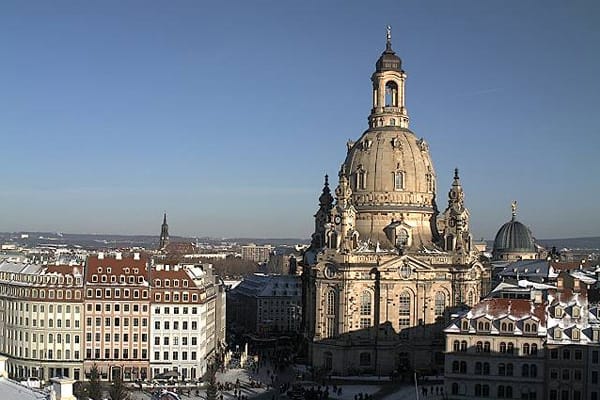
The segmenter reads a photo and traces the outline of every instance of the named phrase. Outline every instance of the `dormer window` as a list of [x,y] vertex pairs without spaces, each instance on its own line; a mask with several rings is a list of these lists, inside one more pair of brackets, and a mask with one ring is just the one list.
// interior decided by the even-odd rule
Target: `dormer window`
[[111,267],[107,267],[106,269],[106,273],[110,274],[112,271]]
[[577,341],[580,340],[580,330],[577,328],[573,328],[572,331],[572,339]]
[[97,270],[98,273],[102,273],[102,267],[98,267]]
[[562,331],[561,329],[557,327],[554,331],[554,339],[562,339]]
[[578,306],[574,306],[572,309],[572,316],[575,318],[579,318],[580,316],[580,308]]
[[96,275],[92,275],[92,282],[98,282],[98,276]]
[[555,309],[555,317],[560,318],[563,316],[563,310],[561,306],[556,306]]
[[462,330],[469,330],[469,324],[467,320],[463,320],[462,323]]
[[129,274],[130,272],[130,270],[127,266],[125,269],[124,267],[124,272],[125,274]]
[[101,277],[101,281],[103,282],[107,282],[107,277],[106,275],[102,275]]

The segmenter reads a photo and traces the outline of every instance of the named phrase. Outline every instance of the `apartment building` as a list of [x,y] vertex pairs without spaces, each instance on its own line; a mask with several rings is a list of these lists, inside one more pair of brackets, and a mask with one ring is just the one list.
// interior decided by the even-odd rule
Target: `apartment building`
[[49,265],[18,263],[5,261],[0,263],[0,356],[5,356],[7,371],[10,377],[37,377],[44,380],[58,376],[81,380],[87,378],[94,363],[98,367],[102,379],[108,380],[120,373],[125,380],[152,378],[152,374],[175,370],[184,378],[200,378],[206,369],[207,359],[225,340],[225,294],[223,284],[207,267],[193,266],[152,267],[152,260],[146,255],[135,253],[130,255],[98,253],[89,257],[84,265]]
[[85,344],[84,367],[87,375],[94,364],[96,364],[103,379],[111,379],[117,374],[123,374],[124,379],[147,379],[149,370],[149,359],[150,309],[149,265],[147,257],[136,253],[130,257],[124,257],[119,253],[109,257],[102,252],[87,258],[85,277],[85,305],[84,322]]
[[521,299],[489,298],[483,300],[466,313],[453,320],[451,324],[446,328],[445,391],[449,399],[489,398],[494,399],[516,398],[528,400],[544,400],[544,365],[545,361],[544,342],[546,338],[546,305],[540,296],[534,299]]
[[8,357],[6,367],[9,375],[19,377],[37,377],[44,380],[60,376],[81,379],[83,366],[83,342],[81,321],[83,316],[83,281],[81,266],[28,264],[22,263],[2,262],[0,266],[0,353]]
[[224,332],[218,332],[216,328],[216,312],[220,294],[211,269],[198,265],[155,265],[152,274],[153,295],[151,305],[151,329],[152,341],[150,359],[153,376],[157,376],[174,370],[183,379],[198,379],[205,373],[209,356],[215,351],[217,343],[224,342]]

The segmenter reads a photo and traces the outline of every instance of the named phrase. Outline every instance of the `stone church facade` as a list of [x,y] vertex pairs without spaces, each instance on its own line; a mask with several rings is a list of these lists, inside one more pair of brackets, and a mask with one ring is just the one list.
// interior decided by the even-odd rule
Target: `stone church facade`
[[443,368],[443,328],[452,307],[476,304],[488,290],[489,269],[480,262],[469,229],[469,213],[465,206],[463,190],[457,170],[448,197],[448,206],[440,216],[436,203],[436,177],[427,142],[409,130],[409,118],[405,103],[405,83],[407,75],[402,68],[400,59],[391,48],[391,34],[388,28],[386,48],[376,64],[376,70],[371,79],[373,84],[373,106],[369,118],[369,127],[358,140],[348,142],[346,158],[339,172],[339,183],[332,196],[327,176],[319,201],[311,247],[306,251],[303,262],[303,332],[308,341],[309,358],[313,366],[335,374],[351,374],[362,372],[386,375],[395,372]]

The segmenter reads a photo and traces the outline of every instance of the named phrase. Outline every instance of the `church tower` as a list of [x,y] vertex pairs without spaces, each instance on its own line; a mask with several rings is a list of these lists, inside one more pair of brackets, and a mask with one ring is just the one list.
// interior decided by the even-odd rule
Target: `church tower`
[[[315,230],[310,248],[306,251],[302,262],[303,332],[307,340],[309,359],[314,368],[322,368],[333,374],[375,373],[381,374],[418,369],[430,370],[442,367],[444,346],[442,329],[453,308],[463,303],[472,304],[480,299],[482,277],[490,272],[479,262],[477,253],[472,248],[469,230],[469,215],[464,203],[464,194],[457,170],[449,194],[448,207],[439,220],[436,202],[436,177],[427,142],[409,129],[409,118],[405,103],[405,83],[407,75],[402,68],[402,62],[392,48],[391,31],[388,26],[385,49],[378,59],[372,77],[372,106],[368,120],[368,127],[357,140],[347,142],[347,155],[340,169],[338,184],[332,197],[327,176],[315,218]],[[438,226],[443,228],[440,237]]]
[[167,246],[169,243],[169,236],[166,211],[163,218],[163,222],[161,226],[161,230],[159,244],[159,250],[164,250]]

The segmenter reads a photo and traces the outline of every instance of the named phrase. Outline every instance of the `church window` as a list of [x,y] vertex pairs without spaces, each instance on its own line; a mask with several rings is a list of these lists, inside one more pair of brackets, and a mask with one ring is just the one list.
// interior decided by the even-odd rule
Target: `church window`
[[466,305],[473,306],[474,304],[474,295],[473,291],[471,291],[468,294],[468,298],[467,300],[468,304]]
[[393,118],[391,118],[390,121],[390,126],[395,126],[396,124],[396,120]]
[[368,291],[364,291],[361,296],[361,300],[360,311],[361,315],[365,315],[370,316],[371,314],[371,295]]
[[433,192],[434,190],[434,186],[433,175],[429,173],[427,173],[426,176],[426,188],[428,192]]
[[406,327],[410,326],[410,317],[411,301],[411,297],[408,292],[404,292],[399,295],[399,326],[401,330]]
[[443,316],[446,306],[446,297],[444,293],[442,292],[437,292],[435,296],[435,313],[436,317]]
[[367,328],[371,326],[371,316],[372,306],[371,295],[369,291],[364,291],[361,296],[360,305],[360,312],[361,316],[360,321],[360,328]]
[[404,175],[402,171],[397,171],[395,172],[394,173],[394,190],[403,190],[404,188]]
[[371,364],[371,354],[367,352],[363,352],[361,353],[360,354],[360,358],[359,360],[360,366],[370,366]]
[[337,311],[336,302],[336,294],[334,290],[330,290],[327,294],[326,301],[326,333],[325,331],[326,337],[334,337],[336,334],[336,315]]
[[385,92],[385,106],[388,107],[397,107],[398,105],[398,86],[394,81],[390,81],[386,83]]
[[362,167],[363,166],[359,166],[359,168],[356,172],[356,188],[359,189],[366,189],[366,173]]

